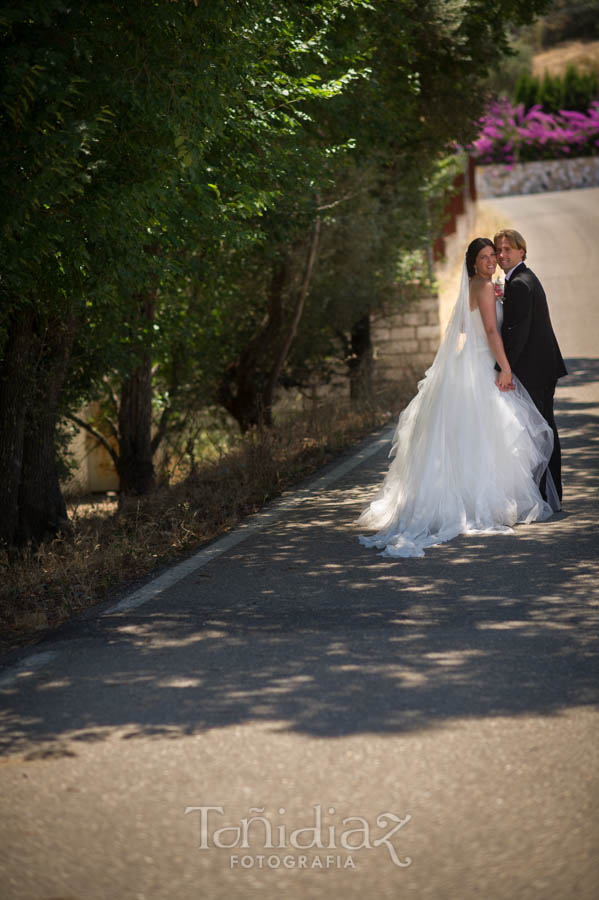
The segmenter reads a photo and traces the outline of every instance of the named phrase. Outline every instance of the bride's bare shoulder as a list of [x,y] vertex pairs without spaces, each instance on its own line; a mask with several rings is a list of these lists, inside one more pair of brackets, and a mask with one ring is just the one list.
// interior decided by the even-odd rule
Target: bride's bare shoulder
[[481,302],[487,298],[495,299],[494,289],[491,281],[475,275],[470,280],[469,294],[470,306],[471,310],[478,308]]

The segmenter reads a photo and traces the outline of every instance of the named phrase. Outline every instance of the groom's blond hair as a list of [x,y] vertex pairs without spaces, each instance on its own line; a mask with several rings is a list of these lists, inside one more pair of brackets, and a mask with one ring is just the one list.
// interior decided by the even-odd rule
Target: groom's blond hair
[[503,229],[495,234],[493,242],[497,249],[498,242],[503,238],[507,239],[511,247],[517,249],[524,251],[523,260],[525,260],[527,248],[526,241],[520,233],[514,229]]

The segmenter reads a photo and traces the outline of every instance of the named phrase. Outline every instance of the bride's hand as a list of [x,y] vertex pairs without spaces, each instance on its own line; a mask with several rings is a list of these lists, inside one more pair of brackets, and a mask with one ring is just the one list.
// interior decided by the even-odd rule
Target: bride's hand
[[512,374],[510,370],[501,370],[497,378],[496,383],[500,391],[507,391],[515,389],[515,386],[512,379]]

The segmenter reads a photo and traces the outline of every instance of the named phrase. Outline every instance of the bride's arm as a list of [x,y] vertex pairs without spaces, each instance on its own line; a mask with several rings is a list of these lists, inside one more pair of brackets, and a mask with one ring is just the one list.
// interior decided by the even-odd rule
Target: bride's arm
[[490,348],[500,368],[500,372],[497,379],[497,385],[504,390],[513,387],[511,368],[506,355],[503,342],[497,326],[496,305],[496,296],[492,285],[489,281],[478,291],[477,301]]

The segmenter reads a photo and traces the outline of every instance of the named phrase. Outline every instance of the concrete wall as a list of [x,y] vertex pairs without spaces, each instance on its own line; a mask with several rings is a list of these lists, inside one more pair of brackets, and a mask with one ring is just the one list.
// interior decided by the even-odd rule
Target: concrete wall
[[[79,429],[76,433],[70,445],[69,449],[77,461],[77,469],[73,477],[62,486],[68,495],[74,496],[97,492],[116,491],[119,487],[119,479],[115,470],[113,462],[108,452],[89,432]],[[97,404],[91,404],[80,413],[81,417],[87,421],[93,419],[99,412]],[[107,437],[111,444],[116,450],[116,441],[112,437]]]

